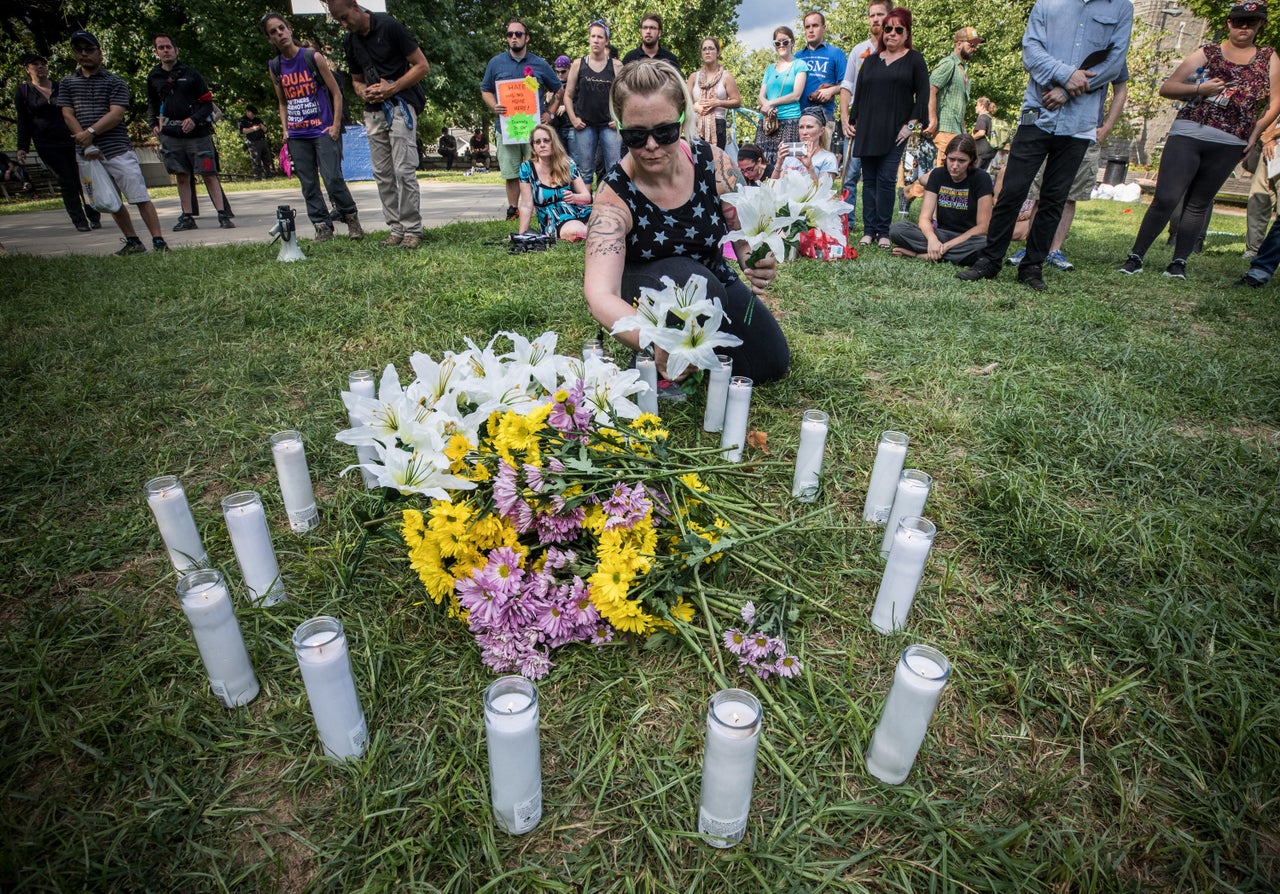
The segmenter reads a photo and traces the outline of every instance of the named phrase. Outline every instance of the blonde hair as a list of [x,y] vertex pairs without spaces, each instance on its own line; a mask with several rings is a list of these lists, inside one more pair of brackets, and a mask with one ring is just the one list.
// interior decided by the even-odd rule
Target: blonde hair
[[632,95],[660,95],[669,100],[680,113],[685,139],[691,142],[696,138],[693,102],[682,74],[666,61],[644,59],[627,64],[615,78],[610,93],[610,112],[619,129],[623,126],[622,109]]
[[997,108],[995,103],[987,97],[983,96],[976,101],[976,107],[982,112],[992,115],[996,114]]
[[[820,122],[818,140],[818,144],[821,149],[829,151],[830,149],[831,136],[824,122]],[[800,118],[808,117],[813,118],[816,122],[820,120],[814,115],[803,111]]]
[[531,133],[531,147],[533,136],[540,131],[548,135],[551,141],[550,176],[551,182],[545,185],[556,187],[572,184],[572,171],[569,157],[555,130],[548,125],[540,123],[534,127]]

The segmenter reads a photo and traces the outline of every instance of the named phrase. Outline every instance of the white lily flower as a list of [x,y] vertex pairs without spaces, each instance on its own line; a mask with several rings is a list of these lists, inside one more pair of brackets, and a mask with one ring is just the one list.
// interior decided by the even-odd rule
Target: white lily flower
[[683,330],[667,330],[671,337],[662,346],[668,353],[666,364],[667,376],[673,379],[677,378],[690,366],[711,370],[720,364],[716,356],[717,349],[742,345],[742,339],[730,333],[718,331],[723,318],[723,311],[717,306],[703,324],[696,319],[688,320]]
[[555,390],[557,376],[554,358],[557,339],[557,333],[548,330],[531,342],[518,333],[507,331],[499,333],[509,338],[513,345],[509,367],[514,375],[521,376],[537,382],[546,394]]
[[739,229],[730,232],[721,240],[721,244],[729,244],[744,240],[752,253],[761,246],[766,246],[778,258],[784,257],[786,249],[781,231],[789,227],[797,219],[779,209],[773,189],[766,186],[742,187],[736,192],[724,195],[721,199],[737,209]]
[[612,364],[593,358],[586,363],[584,404],[590,407],[597,422],[605,426],[613,425],[613,418],[634,419],[640,415],[641,409],[630,397],[638,394],[648,387],[640,381],[638,369],[620,370]]
[[348,466],[344,473],[356,468],[366,470],[377,477],[377,486],[394,488],[402,494],[418,493],[431,498],[451,501],[449,490],[474,489],[475,483],[448,473],[449,461],[444,454],[442,445],[439,450],[427,449],[416,449],[408,451],[378,441],[376,445],[381,462]]

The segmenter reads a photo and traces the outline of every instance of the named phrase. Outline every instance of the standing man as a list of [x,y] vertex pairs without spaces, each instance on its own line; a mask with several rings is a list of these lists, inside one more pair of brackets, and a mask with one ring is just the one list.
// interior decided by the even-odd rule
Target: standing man
[[1101,109],[1109,84],[1123,72],[1131,35],[1133,12],[1132,0],[1036,0],[1023,39],[1023,64],[1029,75],[1018,126],[1011,145],[1008,165],[989,229],[987,246],[972,266],[957,275],[961,280],[974,281],[998,277],[1020,208],[1042,161],[1045,166],[1039,207],[1028,238],[1027,251],[1017,273],[1018,281],[1037,291],[1045,291],[1042,269],[1074,178],[1087,149],[1096,136]]
[[969,132],[965,126],[965,117],[969,104],[969,80],[968,65],[977,47],[983,42],[975,28],[966,25],[953,35],[953,53],[941,61],[930,73],[929,121],[923,135],[933,139],[939,162],[945,159],[946,147],[955,136]]
[[[522,20],[513,18],[506,23],[507,50],[491,58],[486,67],[481,83],[482,99],[498,118],[497,156],[499,169],[504,180],[508,205],[506,213],[506,220],[517,220],[520,191],[519,169],[524,160],[531,158],[531,147],[528,142],[507,144],[504,138],[501,118],[508,110],[497,100],[497,81],[521,80],[531,76],[536,79],[541,90],[557,94],[564,86],[545,59],[526,51],[530,37],[528,28]],[[540,123],[547,123],[551,117],[547,109],[543,107]]]
[[[87,159],[96,157],[103,162],[128,203],[135,205],[152,238],[153,251],[169,251],[162,235],[158,215],[148,193],[137,157],[131,146],[124,123],[130,99],[128,88],[123,79],[102,69],[103,57],[99,41],[90,32],[78,31],[71,35],[69,42],[78,68],[60,82],[57,102],[79,152]],[[146,248],[136,234],[126,205],[111,216],[124,236],[124,245],[116,255],[146,254]]]
[[1247,207],[1246,249],[1242,256],[1244,260],[1253,260],[1257,255],[1277,208],[1277,186],[1280,182],[1280,174],[1271,175],[1269,161],[1274,158],[1277,144],[1280,134],[1280,123],[1270,127],[1259,136],[1261,151],[1251,181]]
[[803,20],[805,39],[805,47],[795,53],[795,58],[804,61],[808,67],[808,76],[805,83],[807,93],[805,106],[822,106],[828,121],[827,127],[829,135],[834,135],[835,120],[835,100],[841,89],[841,83],[845,77],[848,59],[843,51],[825,42],[825,16],[817,10],[806,13]]
[[870,37],[857,45],[850,51],[844,77],[840,84],[839,99],[840,117],[846,140],[846,162],[844,186],[848,194],[846,201],[854,207],[849,213],[851,219],[856,218],[857,186],[861,171],[861,159],[851,155],[852,141],[856,130],[849,122],[849,109],[855,92],[858,73],[865,59],[876,52],[882,32],[883,21],[890,10],[889,0],[869,0],[867,11]]
[[238,128],[245,142],[245,149],[250,158],[255,180],[262,180],[272,175],[271,151],[264,122],[258,117],[256,106],[246,104],[245,113],[238,122]]
[[640,25],[641,41],[639,46],[626,54],[621,61],[625,64],[644,59],[654,59],[668,62],[680,72],[679,59],[672,53],[661,46],[660,41],[663,27],[661,15],[652,12],[644,15]]
[[418,178],[417,121],[426,100],[420,81],[428,74],[429,65],[416,41],[404,25],[386,13],[370,13],[352,0],[328,0],[329,13],[349,32],[344,37],[346,61],[354,92],[364,101],[364,120],[373,168],[386,222],[391,232],[383,244],[415,250],[421,243],[422,224]]
[[197,228],[193,213],[193,174],[200,173],[217,212],[219,228],[234,228],[219,180],[217,161],[212,135],[214,109],[211,92],[203,78],[196,70],[178,60],[178,49],[169,34],[159,34],[154,37],[154,51],[159,62],[148,75],[147,88],[149,121],[153,134],[159,138],[166,171],[176,177],[182,212],[173,230],[177,232]]

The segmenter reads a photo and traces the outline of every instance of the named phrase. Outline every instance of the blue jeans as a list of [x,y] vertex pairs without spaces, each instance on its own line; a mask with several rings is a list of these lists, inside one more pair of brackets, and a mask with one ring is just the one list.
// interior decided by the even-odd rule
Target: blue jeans
[[588,126],[583,129],[575,131],[576,141],[574,157],[585,182],[590,186],[593,174],[597,171],[596,161],[597,147],[603,152],[604,171],[609,171],[621,158],[621,139],[616,129],[608,126]]
[[324,135],[316,138],[288,138],[288,144],[293,173],[297,175],[306,205],[308,218],[314,224],[327,224],[331,222],[331,216],[320,187],[322,177],[334,210],[333,219],[341,219],[357,211],[356,204],[342,175],[340,143]]
[[849,213],[850,218],[856,218],[857,198],[857,190],[862,168],[862,163],[860,158],[853,156],[849,159],[843,186],[848,192],[847,203],[851,205],[852,209]]
[[1270,281],[1280,263],[1280,217],[1276,218],[1270,228],[1246,274],[1248,279],[1264,284]]
[[867,156],[860,158],[863,176],[863,214],[864,236],[869,236],[873,239],[889,238],[894,206],[894,195],[898,171],[905,144],[897,144],[887,154],[880,156]]

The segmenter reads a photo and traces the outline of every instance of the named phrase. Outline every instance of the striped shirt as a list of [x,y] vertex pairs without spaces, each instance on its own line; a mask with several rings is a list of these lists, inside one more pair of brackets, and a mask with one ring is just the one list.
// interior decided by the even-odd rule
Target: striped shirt
[[[130,96],[127,83],[121,78],[101,68],[93,74],[86,77],[78,70],[60,80],[57,103],[60,107],[72,109],[75,117],[82,129],[91,126],[108,112],[113,105],[123,106],[127,110],[130,104]],[[95,136],[94,143],[107,158],[113,158],[132,150],[124,120],[116,126]]]

